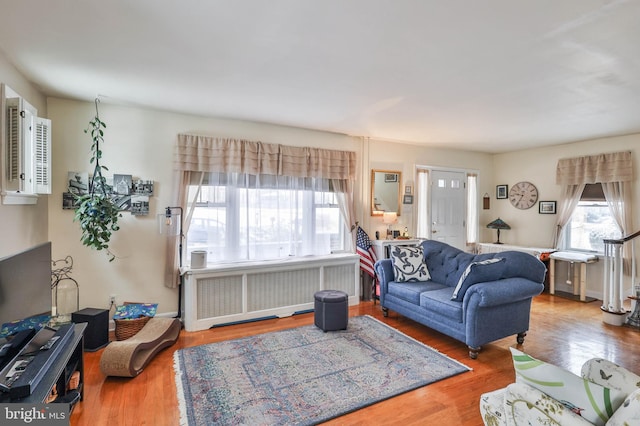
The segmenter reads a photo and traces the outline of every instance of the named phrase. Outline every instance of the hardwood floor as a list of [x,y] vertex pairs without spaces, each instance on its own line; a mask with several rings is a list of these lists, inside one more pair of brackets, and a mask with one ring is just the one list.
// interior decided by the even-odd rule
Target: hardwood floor
[[[481,393],[503,387],[515,380],[509,348],[516,345],[515,335],[484,346],[477,360],[470,360],[465,345],[459,342],[392,312],[388,318],[383,318],[379,303],[363,302],[350,308],[350,316],[371,315],[470,367],[474,370],[409,392],[335,419],[325,424],[336,425],[482,425],[478,405]],[[104,377],[99,368],[100,351],[85,354],[85,377],[84,400],[77,405],[71,417],[71,424],[79,426],[118,425],[179,425],[179,419],[172,356],[177,349],[314,323],[312,313],[290,317],[222,327],[210,330],[189,333],[182,331],[177,344],[161,352],[139,376],[132,379]],[[615,327],[603,323],[599,301],[582,303],[544,294],[534,299],[530,330],[521,349],[535,357],[565,368],[577,374],[585,361],[593,357],[602,357],[632,369],[640,364],[640,332],[626,327]]]

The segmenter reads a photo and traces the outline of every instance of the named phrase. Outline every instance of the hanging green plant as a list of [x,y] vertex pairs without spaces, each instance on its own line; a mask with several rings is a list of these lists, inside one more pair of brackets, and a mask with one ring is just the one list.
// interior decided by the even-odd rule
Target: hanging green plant
[[81,241],[86,246],[98,250],[105,250],[109,257],[109,261],[113,261],[116,257],[109,249],[110,240],[113,232],[119,230],[118,219],[121,215],[118,207],[113,201],[107,188],[107,184],[102,172],[109,169],[99,163],[102,157],[101,143],[104,143],[104,131],[106,124],[100,120],[98,108],[99,98],[95,99],[96,114],[93,120],[89,122],[89,126],[84,132],[90,134],[92,140],[90,164],[94,164],[94,172],[89,181],[87,194],[75,195],[76,204],[74,221],[79,222],[82,232]]

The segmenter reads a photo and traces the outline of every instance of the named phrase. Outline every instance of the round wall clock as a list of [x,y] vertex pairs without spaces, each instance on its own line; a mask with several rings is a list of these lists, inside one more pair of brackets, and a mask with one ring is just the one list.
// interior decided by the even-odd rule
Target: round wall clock
[[538,197],[538,193],[537,188],[533,184],[529,182],[523,181],[524,182],[519,182],[512,186],[509,192],[509,200],[513,206],[519,209],[528,209],[532,207],[537,201]]

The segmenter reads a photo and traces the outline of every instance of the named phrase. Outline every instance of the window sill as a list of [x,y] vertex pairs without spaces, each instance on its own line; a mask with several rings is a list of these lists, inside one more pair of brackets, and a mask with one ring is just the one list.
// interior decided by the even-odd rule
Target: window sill
[[349,261],[355,258],[359,258],[358,254],[350,253],[341,253],[339,254],[334,254],[314,256],[293,257],[286,259],[281,259],[257,261],[244,261],[210,264],[202,268],[197,268],[193,269],[189,266],[181,267],[181,274],[204,274],[212,272],[221,272],[246,269],[271,268],[280,268],[286,265],[296,265],[303,264],[307,265],[315,263],[323,264],[329,261],[334,261],[339,260]]
[[38,194],[32,194],[16,192],[2,192],[2,203],[5,205],[36,205],[38,198]]

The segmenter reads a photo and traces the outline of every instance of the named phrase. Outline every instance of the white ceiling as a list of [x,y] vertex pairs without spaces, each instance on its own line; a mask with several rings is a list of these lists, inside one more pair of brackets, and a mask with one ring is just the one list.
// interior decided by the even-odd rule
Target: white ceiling
[[102,101],[209,116],[227,117],[332,131],[360,136],[494,152],[640,132],[640,0],[303,0],[0,0],[0,48],[19,70],[47,95],[86,100],[103,95]]

